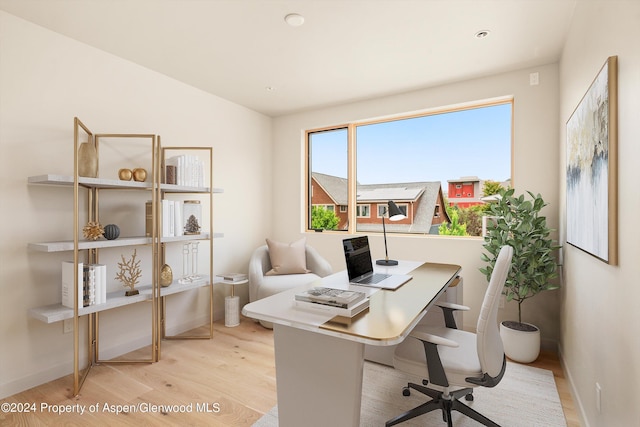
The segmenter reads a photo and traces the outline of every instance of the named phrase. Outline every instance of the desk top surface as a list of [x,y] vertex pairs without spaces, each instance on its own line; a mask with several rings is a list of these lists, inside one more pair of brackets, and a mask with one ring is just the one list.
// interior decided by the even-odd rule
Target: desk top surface
[[[424,315],[432,303],[446,290],[447,286],[454,284],[461,269],[459,265],[400,261],[400,265],[393,267],[376,267],[376,271],[394,274],[411,274],[412,280],[393,291],[349,285],[346,271],[342,271],[306,285],[291,289],[246,305],[242,311],[245,316],[274,323],[341,337],[347,339],[374,345],[392,345],[401,342]],[[362,291],[366,292],[370,299],[370,308],[352,318],[345,318],[320,311],[304,309],[295,305],[295,294],[315,286],[321,286]]]

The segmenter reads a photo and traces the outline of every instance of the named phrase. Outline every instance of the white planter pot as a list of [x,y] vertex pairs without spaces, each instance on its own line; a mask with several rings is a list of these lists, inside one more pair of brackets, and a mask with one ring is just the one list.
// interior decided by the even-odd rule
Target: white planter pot
[[505,353],[508,358],[514,361],[522,363],[530,363],[536,360],[540,351],[540,330],[535,325],[525,324],[533,328],[529,331],[524,331],[513,329],[504,325],[510,322],[501,322],[500,327],[500,335],[502,340]]

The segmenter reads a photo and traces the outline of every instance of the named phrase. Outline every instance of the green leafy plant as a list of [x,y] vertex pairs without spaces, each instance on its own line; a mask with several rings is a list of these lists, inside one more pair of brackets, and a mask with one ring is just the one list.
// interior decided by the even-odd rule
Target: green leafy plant
[[466,229],[466,224],[460,224],[458,212],[456,209],[450,210],[449,216],[451,220],[451,224],[446,223],[442,223],[439,228],[439,235],[468,236]]
[[316,229],[337,230],[339,222],[339,217],[332,210],[328,210],[321,206],[312,206],[312,213],[311,217],[312,221],[311,229]]
[[552,253],[559,248],[553,241],[550,236],[552,230],[547,227],[546,217],[540,215],[540,211],[546,204],[540,194],[535,195],[529,191],[530,200],[523,195],[515,196],[514,189],[502,190],[498,193],[502,197],[495,203],[491,204],[487,214],[495,217],[488,224],[484,247],[487,253],[481,253],[482,260],[488,264],[479,270],[490,280],[500,248],[505,245],[512,246],[514,250],[511,269],[508,274],[503,293],[508,301],[515,300],[518,304],[518,323],[522,324],[522,303],[527,299],[536,295],[542,291],[558,289],[557,285],[553,284],[552,280],[557,277],[557,263]]

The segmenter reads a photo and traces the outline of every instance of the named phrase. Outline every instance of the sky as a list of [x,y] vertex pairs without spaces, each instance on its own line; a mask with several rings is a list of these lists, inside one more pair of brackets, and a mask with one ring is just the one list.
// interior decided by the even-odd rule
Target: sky
[[[357,126],[357,179],[360,184],[373,184],[424,181],[441,181],[446,193],[447,181],[465,176],[475,176],[485,180],[504,181],[511,178],[511,103],[493,106],[361,126]],[[312,171],[347,178],[347,130],[317,133],[312,136]]]

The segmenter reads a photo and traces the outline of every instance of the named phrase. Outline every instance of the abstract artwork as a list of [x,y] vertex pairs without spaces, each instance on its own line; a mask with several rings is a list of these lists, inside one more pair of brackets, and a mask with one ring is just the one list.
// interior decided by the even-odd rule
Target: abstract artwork
[[566,195],[567,242],[609,264],[617,266],[617,57],[613,56],[608,58],[592,84],[567,122]]

